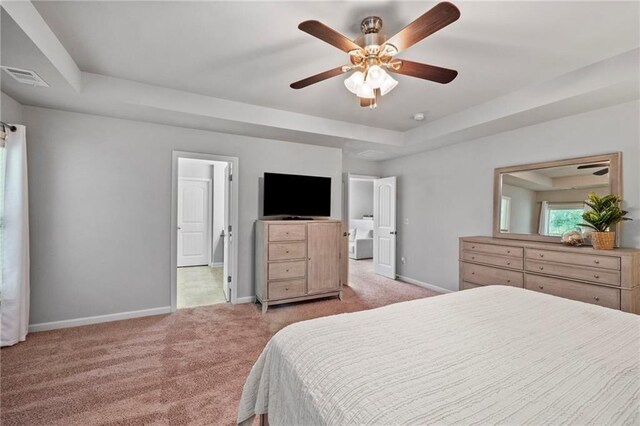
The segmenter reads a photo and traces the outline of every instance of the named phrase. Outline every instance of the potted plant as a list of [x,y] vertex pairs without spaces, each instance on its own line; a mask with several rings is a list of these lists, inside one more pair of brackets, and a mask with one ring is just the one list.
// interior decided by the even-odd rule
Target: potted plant
[[582,216],[585,223],[578,225],[592,229],[591,237],[593,248],[601,250],[610,250],[614,248],[615,232],[610,230],[610,228],[620,222],[632,219],[625,217],[628,213],[620,208],[620,204],[622,200],[621,196],[613,194],[606,195],[601,197],[595,193],[588,193],[588,199],[583,202],[591,209],[584,212]]

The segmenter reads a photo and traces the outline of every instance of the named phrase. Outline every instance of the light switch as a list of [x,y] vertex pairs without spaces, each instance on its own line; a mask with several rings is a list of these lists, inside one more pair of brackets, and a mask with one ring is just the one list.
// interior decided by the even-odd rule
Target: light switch
[[405,218],[404,221],[404,225],[409,225],[409,218]]

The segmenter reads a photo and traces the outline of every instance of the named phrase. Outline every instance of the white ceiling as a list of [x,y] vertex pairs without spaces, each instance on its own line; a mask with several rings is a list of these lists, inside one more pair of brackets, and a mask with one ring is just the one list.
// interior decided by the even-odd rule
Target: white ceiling
[[[34,9],[83,73],[84,88],[78,93],[61,77],[51,58],[24,25],[2,14],[2,64],[34,69],[53,85],[50,89],[40,90],[15,84],[3,76],[1,88],[23,104],[50,107],[133,117],[134,108],[144,121],[166,121],[168,116],[176,117],[173,124],[246,134],[343,147],[350,154],[373,150],[372,159],[390,158],[433,147],[411,141],[434,138],[434,146],[526,124],[524,98],[530,103],[530,123],[636,98],[638,89],[618,86],[616,90],[604,90],[605,84],[590,88],[576,86],[594,73],[587,68],[608,58],[615,58],[640,47],[639,2],[482,2],[454,2],[461,10],[461,19],[402,53],[401,57],[459,70],[458,78],[447,86],[399,75],[400,85],[373,110],[359,107],[354,96],[344,89],[342,76],[297,91],[289,88],[289,83],[347,62],[346,54],[296,29],[299,22],[315,18],[353,39],[358,35],[360,19],[373,14],[382,17],[387,33],[393,34],[437,2],[243,2],[120,2],[38,1]],[[293,122],[314,120],[314,130],[252,121],[253,128],[242,124],[254,117],[197,114],[186,107],[160,109],[155,105],[108,99],[94,96],[99,82],[103,93],[122,90],[124,80],[177,90],[171,96],[203,95],[198,100],[228,100],[262,107]],[[513,124],[484,119],[484,126],[461,125],[472,118],[501,109],[503,117],[511,104]],[[550,107],[543,111],[537,98],[570,85],[576,85],[574,92],[562,99],[544,100]],[[425,112],[426,122],[417,122],[410,118],[416,112]],[[350,130],[345,123],[361,125]],[[104,89],[110,83],[114,91]]]
[[404,52],[401,57],[459,70],[459,76],[451,84],[443,85],[399,75],[401,83],[391,94],[383,98],[377,111],[358,107],[356,98],[344,88],[342,76],[297,91],[288,87],[291,82],[349,62],[343,52],[297,29],[298,23],[310,19],[319,20],[351,38],[358,37],[360,20],[369,15],[381,16],[387,33],[393,34],[433,6],[435,2],[68,2],[34,2],[37,9],[83,71],[121,78],[273,108],[401,131],[423,124],[410,119],[415,112],[424,112],[428,120],[434,120],[531,84],[546,80],[638,46],[637,5],[629,2],[616,4],[559,2],[456,2],[462,13],[459,20]]

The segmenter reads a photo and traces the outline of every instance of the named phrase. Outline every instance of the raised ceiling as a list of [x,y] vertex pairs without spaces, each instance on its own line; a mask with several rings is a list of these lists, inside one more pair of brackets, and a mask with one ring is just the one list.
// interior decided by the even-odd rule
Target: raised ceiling
[[[436,2],[135,2],[69,2],[41,1],[32,4],[82,72],[117,78],[282,111],[361,125],[368,128],[391,131],[389,138],[395,140],[379,148],[376,144],[356,143],[350,140],[369,141],[365,136],[352,138],[341,133],[333,143],[339,146],[343,142],[351,152],[371,150],[382,153],[381,158],[405,154],[410,151],[385,146],[392,145],[432,123],[440,123],[500,98],[561,77],[598,62],[637,49],[640,45],[639,6],[637,2],[454,2],[462,12],[459,20],[402,53],[400,57],[459,70],[458,78],[447,86],[398,75],[400,85],[373,110],[359,107],[353,96],[343,87],[343,75],[298,91],[288,87],[291,82],[348,62],[346,54],[298,30],[297,25],[303,20],[316,19],[354,39],[359,33],[359,22],[367,15],[378,15],[384,20],[384,32],[391,35],[433,6]],[[72,87],[54,88],[39,98],[31,89],[5,83],[5,77],[1,86],[19,101],[34,105],[53,106],[70,102],[63,94]],[[29,62],[20,57],[19,41],[10,46],[2,46],[13,53],[2,56],[2,65],[15,65],[4,60]],[[3,25],[2,35],[18,41],[14,29],[12,25]],[[417,122],[410,118],[417,112],[425,112],[426,122]],[[52,67],[31,58],[34,67]]]

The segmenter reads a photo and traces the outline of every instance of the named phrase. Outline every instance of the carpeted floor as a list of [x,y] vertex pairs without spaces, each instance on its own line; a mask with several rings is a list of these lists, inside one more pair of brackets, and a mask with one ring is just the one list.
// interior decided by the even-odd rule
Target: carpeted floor
[[18,425],[192,425],[235,424],[237,405],[246,376],[268,339],[279,330],[293,322],[345,312],[352,312],[437,294],[432,291],[370,274],[372,261],[351,261],[350,287],[345,288],[344,300],[330,299],[270,308],[267,314],[261,315],[259,305],[238,305],[222,304],[183,310],[173,314],[29,334],[27,341],[0,351],[1,374],[0,422],[3,426]]

